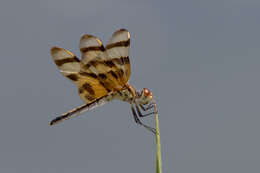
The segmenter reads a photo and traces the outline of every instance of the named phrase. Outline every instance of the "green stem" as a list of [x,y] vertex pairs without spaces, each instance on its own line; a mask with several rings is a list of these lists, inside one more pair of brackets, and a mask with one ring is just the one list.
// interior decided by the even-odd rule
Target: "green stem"
[[162,167],[161,152],[160,136],[159,127],[159,122],[157,110],[156,103],[154,103],[154,111],[156,112],[155,117],[156,134],[156,173],[162,173]]

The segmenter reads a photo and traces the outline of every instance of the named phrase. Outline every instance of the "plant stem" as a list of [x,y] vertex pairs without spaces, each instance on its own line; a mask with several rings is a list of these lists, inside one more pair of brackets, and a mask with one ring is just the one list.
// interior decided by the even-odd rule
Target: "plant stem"
[[157,110],[156,104],[154,101],[154,112],[156,112],[155,117],[156,134],[156,173],[162,173],[162,167],[161,152],[160,136],[159,127],[159,122]]

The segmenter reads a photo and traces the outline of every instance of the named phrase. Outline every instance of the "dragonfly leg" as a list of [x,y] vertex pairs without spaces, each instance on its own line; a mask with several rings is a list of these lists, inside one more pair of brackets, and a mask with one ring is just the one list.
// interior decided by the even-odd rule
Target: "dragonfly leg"
[[[137,111],[139,116],[142,117],[146,117],[147,116],[156,114],[158,112],[152,112],[144,114],[142,114],[139,107],[137,106],[139,105],[136,105],[136,109]],[[149,109],[153,108],[154,106],[153,105],[148,107],[147,107],[148,109],[144,110],[142,107],[142,105],[139,106],[145,111],[149,110]],[[150,108],[149,107],[152,107]]]
[[154,106],[153,102],[152,104],[151,102],[147,107],[143,107],[145,106],[140,104],[139,105],[143,111],[146,111],[153,108]]
[[136,112],[133,106],[131,106],[131,108],[135,122],[140,125],[141,125],[153,133],[156,134],[156,130],[153,128],[149,126],[142,123],[138,117]]

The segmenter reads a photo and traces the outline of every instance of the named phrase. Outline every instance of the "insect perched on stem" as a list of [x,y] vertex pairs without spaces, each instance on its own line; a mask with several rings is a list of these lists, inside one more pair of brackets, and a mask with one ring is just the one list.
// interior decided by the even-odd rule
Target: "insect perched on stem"
[[135,122],[143,126],[154,133],[155,133],[155,129],[144,124],[140,121],[139,117],[144,117],[155,113],[156,112],[144,113],[140,111],[146,112],[154,107],[152,100],[153,99],[152,92],[145,88],[139,92],[134,89],[128,82],[131,72],[129,57],[130,37],[130,33],[125,29],[120,29],[114,33],[104,48],[102,42],[97,37],[86,34],[81,37],[79,46],[81,53],[81,60],[76,57],[73,53],[65,49],[57,47],[53,47],[51,50],[51,55],[55,63],[63,75],[68,78],[78,86],[78,91],[81,98],[86,104],[71,110],[54,119],[50,123],[51,126],[65,120],[102,105],[115,99],[118,99],[130,103]]

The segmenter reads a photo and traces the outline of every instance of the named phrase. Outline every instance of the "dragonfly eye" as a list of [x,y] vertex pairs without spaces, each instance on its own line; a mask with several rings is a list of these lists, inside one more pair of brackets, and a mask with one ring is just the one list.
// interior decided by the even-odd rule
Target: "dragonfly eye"
[[143,91],[144,96],[148,97],[149,96],[153,94],[146,88],[144,88]]
[[152,97],[152,92],[146,88],[145,87],[142,91],[141,95],[143,96],[141,98],[142,102],[141,100],[142,104],[146,104],[152,101],[153,95]]

